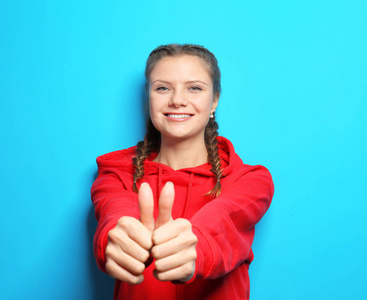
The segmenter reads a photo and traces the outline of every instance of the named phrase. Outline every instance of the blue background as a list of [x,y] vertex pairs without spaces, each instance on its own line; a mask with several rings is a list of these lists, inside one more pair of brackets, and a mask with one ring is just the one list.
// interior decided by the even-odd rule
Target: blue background
[[97,269],[92,252],[92,238],[96,226],[89,191],[96,174],[95,158],[101,154],[133,145],[143,137],[144,65],[149,52],[158,45],[173,42],[202,44],[216,54],[222,71],[222,93],[217,114],[221,134],[231,139],[244,161],[249,164],[262,164],[269,168],[275,181],[275,194],[271,208],[258,226],[254,244],[255,259],[250,269],[251,283],[251,299],[366,299],[367,259],[366,219],[367,215],[366,179],[367,21],[367,2],[363,0],[333,1],[161,1],[10,1],[2,0],[0,6],[0,151],[1,219],[0,287],[2,299],[112,299],[113,281]]

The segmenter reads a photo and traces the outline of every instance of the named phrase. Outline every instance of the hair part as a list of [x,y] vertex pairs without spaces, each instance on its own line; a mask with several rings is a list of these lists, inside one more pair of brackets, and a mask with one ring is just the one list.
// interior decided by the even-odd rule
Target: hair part
[[162,45],[153,50],[150,54],[147,60],[146,65],[145,74],[146,84],[146,88],[148,87],[151,73],[155,66],[162,58],[169,57],[188,55],[199,57],[205,64],[207,68],[211,78],[213,85],[213,90],[215,95],[220,95],[221,91],[221,73],[218,64],[218,62],[214,54],[204,47],[202,46],[190,44],[170,44],[168,45]]

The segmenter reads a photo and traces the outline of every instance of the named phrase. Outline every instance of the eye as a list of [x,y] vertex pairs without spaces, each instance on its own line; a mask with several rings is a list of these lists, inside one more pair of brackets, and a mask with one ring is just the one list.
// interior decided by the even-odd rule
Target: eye
[[168,91],[169,90],[168,87],[164,86],[158,86],[156,89],[156,91]]
[[201,87],[197,86],[193,86],[188,89],[196,91],[200,91],[203,89]]

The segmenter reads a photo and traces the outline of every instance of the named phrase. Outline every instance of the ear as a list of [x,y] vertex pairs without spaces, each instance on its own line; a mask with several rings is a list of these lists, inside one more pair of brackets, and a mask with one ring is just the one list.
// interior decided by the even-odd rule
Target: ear
[[213,112],[215,111],[218,105],[219,97],[220,96],[219,93],[216,93],[214,98],[213,101],[211,109],[212,113]]

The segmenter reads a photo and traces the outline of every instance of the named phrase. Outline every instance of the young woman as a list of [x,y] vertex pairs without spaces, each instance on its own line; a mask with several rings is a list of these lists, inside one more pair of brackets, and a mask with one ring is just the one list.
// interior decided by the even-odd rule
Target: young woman
[[215,114],[221,90],[219,66],[213,54],[201,46],[172,44],[155,48],[148,58],[145,72],[150,114],[145,138],[137,146],[103,155],[97,158],[99,174],[92,187],[91,193],[98,225],[94,241],[94,250],[99,268],[116,279],[114,299],[232,299],[249,299],[249,284],[248,269],[253,257],[251,247],[254,236],[254,227],[269,207],[273,193],[273,185],[270,173],[264,167],[244,165],[229,140],[218,136]]

